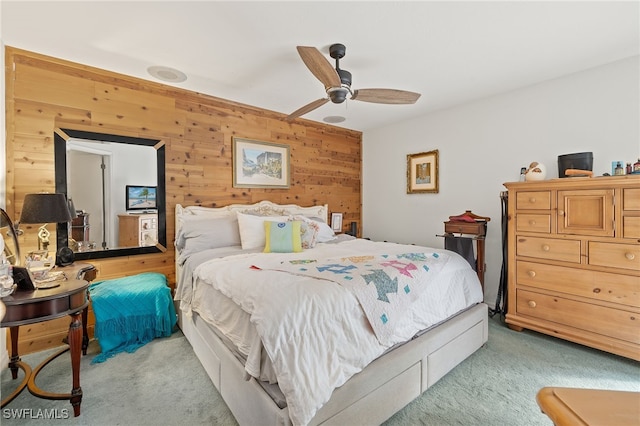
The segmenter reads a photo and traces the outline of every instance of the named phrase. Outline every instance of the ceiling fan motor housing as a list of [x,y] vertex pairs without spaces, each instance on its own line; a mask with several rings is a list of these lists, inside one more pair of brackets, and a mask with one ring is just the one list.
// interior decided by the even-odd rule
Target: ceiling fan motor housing
[[327,89],[327,93],[331,101],[336,104],[344,102],[348,96],[352,94],[351,90],[343,85],[343,86],[339,87],[335,87]]
[[336,69],[340,78],[342,84],[344,85],[351,86],[352,82],[352,75],[350,72],[343,69]]
[[341,83],[341,87],[333,87],[328,89],[327,92],[329,97],[333,103],[341,103],[345,101],[348,96],[352,95],[351,87],[352,81],[352,75],[350,72],[339,67],[339,60],[346,55],[346,47],[341,44],[334,44],[330,46],[330,56],[336,60],[336,64],[335,69],[339,76]]

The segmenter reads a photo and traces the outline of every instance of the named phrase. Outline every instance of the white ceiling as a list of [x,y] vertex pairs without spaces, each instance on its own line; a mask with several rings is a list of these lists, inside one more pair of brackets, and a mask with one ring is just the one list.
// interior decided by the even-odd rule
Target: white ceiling
[[427,113],[640,54],[640,1],[500,1],[383,2],[233,1],[122,1],[114,2],[82,1],[5,1],[1,2],[1,37],[4,44],[154,81],[146,71],[149,66],[161,65],[178,69],[189,77],[175,86],[287,114],[310,102],[325,96],[323,86],[304,65],[296,50],[296,45],[316,46],[328,56],[328,45],[338,42],[347,45],[347,55],[339,64],[353,74],[353,88],[391,88],[420,92],[422,96],[415,105],[381,105],[355,101],[325,105],[303,117],[321,122],[325,116],[339,115],[347,118],[340,126],[362,131],[420,116]]

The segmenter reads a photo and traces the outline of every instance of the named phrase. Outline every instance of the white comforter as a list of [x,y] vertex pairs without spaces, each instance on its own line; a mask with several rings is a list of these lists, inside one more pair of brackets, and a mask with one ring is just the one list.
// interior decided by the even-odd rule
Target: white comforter
[[[476,275],[464,259],[450,251],[389,243],[377,243],[359,239],[333,244],[319,244],[313,249],[301,253],[279,254],[247,253],[206,261],[194,270],[192,288],[180,292],[193,294],[192,309],[197,312],[203,302],[197,298],[199,287],[210,286],[234,301],[248,314],[272,363],[280,387],[287,401],[290,418],[295,425],[307,424],[319,409],[330,397],[334,389],[338,387],[393,345],[408,340],[419,331],[438,323],[471,305],[482,302],[481,287]],[[271,261],[298,259],[329,257],[389,254],[413,252],[417,250],[436,252],[449,257],[446,267],[425,284],[426,289],[398,323],[390,341],[383,345],[375,336],[357,299],[351,291],[335,282],[290,274],[282,271],[252,269],[251,266],[267,258]],[[260,377],[255,363],[247,362],[246,370],[253,376]]]

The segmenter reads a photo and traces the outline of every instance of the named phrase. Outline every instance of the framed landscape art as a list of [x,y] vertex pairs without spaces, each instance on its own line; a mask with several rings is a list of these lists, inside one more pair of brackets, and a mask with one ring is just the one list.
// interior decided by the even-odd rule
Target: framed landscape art
[[260,187],[265,188],[290,188],[290,159],[289,146],[234,137],[233,142],[233,187],[242,188]]

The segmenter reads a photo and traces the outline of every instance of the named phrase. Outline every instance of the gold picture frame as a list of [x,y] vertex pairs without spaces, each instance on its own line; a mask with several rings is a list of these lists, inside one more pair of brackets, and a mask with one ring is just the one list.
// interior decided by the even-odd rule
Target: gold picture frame
[[438,161],[439,153],[437,149],[431,151],[407,155],[407,194],[420,193],[439,193],[439,174]]
[[238,188],[290,188],[290,154],[288,145],[279,144],[234,137],[232,149],[233,165],[233,187]]

